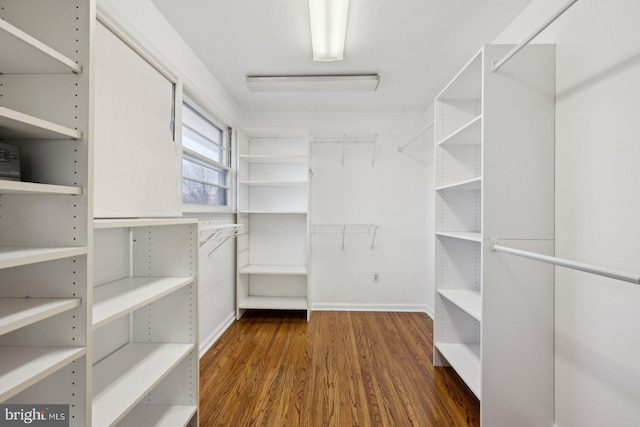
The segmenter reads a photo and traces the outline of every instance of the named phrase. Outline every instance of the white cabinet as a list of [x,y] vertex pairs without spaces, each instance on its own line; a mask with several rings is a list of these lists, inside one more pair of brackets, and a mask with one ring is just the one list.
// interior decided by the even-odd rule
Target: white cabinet
[[91,213],[90,151],[91,139],[90,116],[90,36],[94,12],[92,2],[75,0],[33,0],[11,1],[1,0],[0,8],[0,141],[20,148],[22,181],[0,180],[0,404],[69,404],[70,426],[85,426],[88,411],[87,374],[89,369],[87,359],[89,308],[89,272]]
[[238,319],[246,309],[266,309],[305,310],[309,316],[308,286],[309,226],[308,218],[309,196],[309,136],[306,130],[246,129],[238,133],[238,224],[244,225],[238,238],[237,313]]
[[93,299],[93,357],[92,426],[131,425],[156,425],[158,414],[164,414],[173,426],[197,425],[198,381],[197,291],[198,227],[197,220],[148,219],[126,220],[95,220],[94,282]]
[[435,194],[436,224],[434,365],[451,365],[481,401],[481,423],[487,426],[517,425],[522,426],[553,425],[553,268],[543,264],[508,258],[491,251],[491,240],[509,241],[509,245],[545,253],[554,253],[554,122],[555,72],[554,47],[547,45],[529,45],[497,72],[491,72],[492,63],[502,58],[512,47],[486,45],[478,53],[435,99]]

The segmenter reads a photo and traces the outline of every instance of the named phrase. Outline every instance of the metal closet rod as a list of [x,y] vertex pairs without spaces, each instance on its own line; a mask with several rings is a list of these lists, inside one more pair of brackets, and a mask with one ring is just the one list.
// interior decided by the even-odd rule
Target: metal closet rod
[[631,273],[618,271],[604,267],[579,262],[531,252],[498,245],[496,241],[492,241],[492,250],[535,260],[560,266],[602,276],[632,283],[637,285],[640,284],[640,275]]
[[499,69],[516,54],[524,47],[528,44],[537,36],[543,31],[560,16],[574,4],[579,0],[571,0],[566,4],[551,17],[546,21],[531,34],[522,42],[515,47],[500,60],[492,65],[492,71],[495,72]]

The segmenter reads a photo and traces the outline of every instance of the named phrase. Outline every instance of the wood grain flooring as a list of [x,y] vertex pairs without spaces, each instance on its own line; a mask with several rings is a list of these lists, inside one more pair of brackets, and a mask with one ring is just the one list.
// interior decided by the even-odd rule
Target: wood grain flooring
[[200,427],[227,426],[321,427],[330,426],[405,426],[436,427],[479,426],[479,402],[450,368],[434,368],[432,364],[432,320],[424,313],[342,312],[314,312],[309,323],[301,312],[272,312],[250,311],[228,329],[201,360]]

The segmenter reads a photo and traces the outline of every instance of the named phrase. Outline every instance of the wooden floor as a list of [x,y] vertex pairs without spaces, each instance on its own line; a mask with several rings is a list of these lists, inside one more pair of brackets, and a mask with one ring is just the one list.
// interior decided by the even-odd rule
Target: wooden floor
[[434,368],[432,364],[432,320],[424,313],[314,312],[309,323],[302,314],[294,312],[260,312],[252,311],[231,326],[201,360],[200,427],[223,426],[305,426],[314,427],[337,426],[418,426],[422,427],[479,426],[479,402],[450,368]]

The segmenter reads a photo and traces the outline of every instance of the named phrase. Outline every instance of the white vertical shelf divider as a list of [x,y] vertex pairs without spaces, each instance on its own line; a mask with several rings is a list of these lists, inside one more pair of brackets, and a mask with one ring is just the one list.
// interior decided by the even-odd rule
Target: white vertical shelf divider
[[238,133],[238,226],[242,227],[242,232],[238,235],[237,254],[237,319],[248,309],[291,310],[304,310],[309,320],[310,310],[308,283],[309,247],[309,136],[307,130],[289,129],[245,129]]
[[504,425],[552,425],[553,419],[553,268],[508,258],[491,251],[490,239],[497,238],[522,248],[535,248],[544,253],[553,253],[554,226],[554,145],[555,53],[552,45],[529,45],[497,72],[492,72],[492,63],[505,55],[513,47],[485,45],[435,98],[435,176],[436,224],[434,366],[452,366],[481,402],[481,424],[485,426]]

